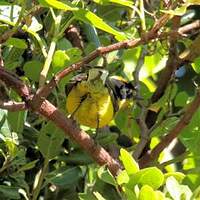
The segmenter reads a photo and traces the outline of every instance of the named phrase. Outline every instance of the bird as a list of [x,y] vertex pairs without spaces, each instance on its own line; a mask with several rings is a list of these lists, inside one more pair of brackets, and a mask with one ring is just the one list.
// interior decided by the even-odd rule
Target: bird
[[134,92],[134,87],[131,82],[127,82],[126,80],[119,76],[110,76],[108,71],[105,69],[93,67],[85,73],[81,73],[72,78],[70,82],[66,88],[66,107],[67,111],[71,116],[74,119],[81,125],[89,127],[98,129],[105,126],[109,124],[119,110],[127,100],[133,98]]

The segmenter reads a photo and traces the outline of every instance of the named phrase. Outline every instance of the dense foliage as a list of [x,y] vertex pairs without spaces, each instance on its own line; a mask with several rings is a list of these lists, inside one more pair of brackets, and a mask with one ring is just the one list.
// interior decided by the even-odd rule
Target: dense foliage
[[[45,0],[32,1],[28,0],[0,0],[0,196],[2,200],[25,199],[63,200],[67,199],[98,200],[108,199],[151,200],[196,200],[200,199],[200,161],[199,157],[200,131],[200,97],[199,84],[200,62],[199,58],[200,52],[200,4],[198,0],[173,1],[167,0],[163,1],[99,0],[87,1],[73,0],[69,1]],[[48,100],[67,116],[66,105],[65,87],[73,76],[85,70],[85,63],[92,67],[97,66],[105,67],[111,75],[118,75],[131,82],[135,87],[135,96],[116,115],[112,122],[104,128],[98,130],[98,135],[95,139],[94,149],[100,145],[106,149],[112,157],[121,163],[122,170],[116,174],[112,170],[109,159],[98,163],[97,154],[92,155],[92,150],[88,155],[87,146],[83,139],[77,135],[76,142],[59,128],[51,114],[42,115],[39,108],[31,107],[29,101],[38,90],[55,77],[64,69],[69,69],[73,72],[60,76],[57,85],[48,96]],[[31,95],[26,99],[17,84],[15,86],[11,80],[22,80],[31,90]],[[80,125],[80,128],[89,134],[92,140],[96,130]],[[3,75],[3,69],[11,76],[10,85]]]

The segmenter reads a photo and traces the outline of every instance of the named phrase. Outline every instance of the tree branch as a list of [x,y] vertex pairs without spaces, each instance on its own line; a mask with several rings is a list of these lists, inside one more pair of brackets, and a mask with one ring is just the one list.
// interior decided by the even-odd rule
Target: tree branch
[[197,92],[197,94],[194,100],[193,100],[185,111],[185,113],[180,120],[172,130],[165,136],[163,138],[159,144],[152,150],[150,154],[146,153],[139,161],[140,165],[142,168],[148,165],[149,165],[149,163],[154,161],[154,160],[158,158],[159,154],[173,141],[189,123],[192,118],[194,114],[198,109],[200,105],[200,88]]
[[53,121],[57,126],[63,130],[65,134],[78,144],[100,165],[107,165],[112,174],[115,175],[119,172],[120,168],[121,168],[119,163],[111,157],[107,151],[104,148],[97,144],[95,142],[87,133],[82,130],[79,129],[76,124],[73,120],[69,119],[47,100],[42,98],[40,102],[40,104],[32,98],[33,96],[30,91],[32,91],[24,83],[13,74],[5,69],[1,67],[0,70],[0,79],[9,87],[13,88],[20,96],[24,98],[24,100],[26,103],[26,108],[27,108],[32,111],[38,112],[39,114],[43,116],[47,119]]
[[22,111],[26,109],[26,104],[23,102],[16,102],[12,101],[4,102],[0,100],[0,107],[1,109],[5,109],[12,112],[18,111]]

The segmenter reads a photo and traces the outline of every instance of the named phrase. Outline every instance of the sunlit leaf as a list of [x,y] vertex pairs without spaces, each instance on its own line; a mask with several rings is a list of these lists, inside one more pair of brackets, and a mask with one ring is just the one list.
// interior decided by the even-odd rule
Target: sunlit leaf
[[121,40],[125,40],[126,38],[125,34],[121,32],[116,30],[110,26],[99,17],[95,14],[92,12],[88,10],[83,9],[79,9],[79,10],[73,12],[75,16],[78,20],[83,21],[83,22],[91,24],[97,28],[114,35],[115,36],[117,36]]
[[128,175],[134,174],[135,173],[139,171],[139,167],[138,165],[130,153],[129,153],[124,149],[120,149],[120,159],[122,162]]
[[40,4],[46,7],[52,7],[58,9],[65,10],[65,11],[69,10],[70,11],[76,10],[79,8],[76,8],[68,2],[64,1],[66,2],[64,3],[60,1],[54,0],[38,0]]

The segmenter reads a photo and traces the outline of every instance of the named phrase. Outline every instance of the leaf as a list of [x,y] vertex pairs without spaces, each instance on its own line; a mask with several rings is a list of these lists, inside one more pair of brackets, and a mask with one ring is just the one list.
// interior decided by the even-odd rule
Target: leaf
[[61,39],[57,41],[56,46],[58,50],[63,50],[64,51],[74,47],[72,45],[70,42],[70,41],[65,38],[61,38]]
[[179,92],[176,97],[174,102],[175,106],[176,106],[179,107],[177,106],[183,107],[187,105],[188,98],[189,98],[188,94],[184,91],[180,92]]
[[35,166],[38,161],[38,159],[33,161],[32,161],[26,164],[19,168],[17,172],[19,173],[23,171],[29,170],[35,167]]
[[69,164],[85,165],[87,165],[93,163],[93,161],[91,157],[85,152],[80,150],[76,150],[78,151],[73,151],[68,154],[67,157],[65,154],[62,159],[63,161],[68,163]]
[[199,74],[200,72],[200,59],[198,56],[191,65],[192,65],[192,67],[197,74]]
[[12,37],[11,39],[11,37],[3,44],[8,46],[11,45],[21,49],[26,49],[27,47],[26,41],[22,39]]
[[128,175],[131,175],[139,171],[139,167],[135,160],[134,159],[126,150],[121,148],[120,151],[120,160],[121,160]]
[[56,185],[57,186],[64,186],[65,188],[67,187],[71,187],[75,185],[81,177],[82,176],[81,169],[78,167],[72,167],[74,168],[64,169],[64,170],[60,168],[59,169],[54,171],[47,175],[46,180],[47,183],[51,183]]
[[132,1],[124,0],[93,0],[94,2],[102,5],[106,5],[114,3],[117,4],[125,6],[132,8],[133,8],[133,2]]
[[12,131],[16,132],[18,134],[22,133],[22,132],[24,128],[24,124],[26,119],[27,113],[26,111],[21,111],[17,112],[8,112],[8,116],[7,116],[9,124],[11,127]]
[[155,137],[162,136],[169,132],[177,123],[179,120],[179,118],[177,117],[172,117],[168,118],[165,120],[154,130],[153,131],[151,134],[151,137]]
[[99,178],[103,181],[107,183],[112,185],[117,186],[115,179],[111,173],[110,172],[110,171],[105,169],[105,166],[101,166],[103,167],[100,167],[97,173]]
[[65,3],[60,2],[62,1],[52,0],[38,0],[40,4],[46,7],[52,7],[54,8],[63,10],[68,11],[73,11],[79,9],[77,8],[76,8],[71,4],[70,3],[65,1]]
[[0,194],[2,199],[6,198],[7,199],[21,199],[20,194],[18,192],[19,188],[17,187],[2,185],[0,185]]
[[5,141],[5,142],[9,156],[12,158],[14,158],[16,156],[18,148],[17,150],[17,147],[15,141],[10,138],[6,138]]
[[126,171],[124,170],[122,170],[118,175],[116,179],[117,179],[117,181],[118,185],[122,185],[122,184],[130,182],[129,181],[129,177]]
[[149,187],[151,186],[145,185],[141,188],[141,189],[139,193],[139,195],[138,200],[157,200],[156,195],[153,189],[154,188]]
[[154,189],[158,189],[162,184],[163,186],[164,180],[164,176],[162,172],[162,171],[155,167],[150,167],[141,170],[130,176],[130,180],[128,184],[131,189],[134,185],[138,184],[143,186],[144,185],[148,185]]
[[124,192],[127,198],[125,199],[130,200],[138,200],[138,198],[137,198],[135,193],[133,189],[129,189],[129,188],[125,186],[124,188],[123,186]]
[[5,110],[0,109],[0,135],[2,140],[2,136],[4,138],[12,138],[12,132],[10,130],[9,125],[7,120],[7,116],[5,115],[7,115],[7,111]]
[[192,119],[188,125],[182,130],[179,136],[179,139],[180,137],[182,143],[196,156],[199,156],[199,152],[200,136],[199,132],[200,128],[200,123],[199,125],[200,117],[200,109],[198,109],[194,115]]
[[36,60],[31,60],[33,61],[26,62],[23,67],[24,71],[25,71],[25,75],[30,79],[37,82],[38,81],[39,81],[40,72],[41,72],[43,66],[43,62],[42,64],[41,62]]
[[182,182],[186,175],[180,172],[169,172],[164,174],[165,179],[166,179],[171,176],[174,177],[180,184]]
[[65,52],[66,51],[58,50],[54,53],[52,63],[52,65],[53,68],[57,68],[56,71],[58,71],[64,67],[66,66],[66,61],[69,61],[70,58],[69,57]]
[[61,146],[62,143],[64,139],[64,135],[62,131],[51,122],[49,122],[44,126],[43,126],[40,132],[37,145],[38,145],[39,149],[43,156],[50,160],[51,159],[53,159],[59,153]]
[[103,21],[103,19],[99,17],[92,12],[88,10],[82,9],[78,9],[80,10],[73,11],[75,17],[79,20],[92,25],[108,33],[112,34],[117,37],[120,39],[118,40],[125,40],[126,38],[125,34],[121,32],[116,30]]

